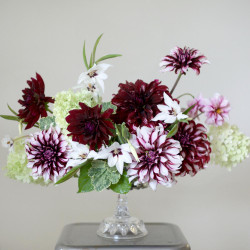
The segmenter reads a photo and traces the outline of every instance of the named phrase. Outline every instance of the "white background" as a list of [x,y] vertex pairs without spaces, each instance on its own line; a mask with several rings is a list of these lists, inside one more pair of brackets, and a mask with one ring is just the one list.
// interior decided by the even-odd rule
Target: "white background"
[[[223,93],[230,101],[232,108],[230,122],[237,124],[244,133],[250,136],[249,126],[250,122],[249,112],[250,72],[249,68],[250,44],[249,26],[250,22],[250,1],[207,1],[131,0],[123,1],[119,0],[25,1],[0,0],[0,87],[0,114],[8,114],[7,102],[17,111],[20,107],[17,101],[21,96],[21,90],[27,86],[26,81],[37,72],[44,78],[47,95],[54,96],[57,92],[74,86],[80,73],[84,70],[82,55],[83,41],[87,40],[88,53],[99,34],[105,33],[96,56],[101,56],[107,53],[121,53],[124,57],[108,61],[114,66],[108,70],[109,78],[106,82],[105,101],[109,100],[118,89],[118,82],[133,81],[140,78],[148,82],[156,78],[160,79],[171,88],[176,76],[174,73],[159,74],[158,64],[161,58],[169,53],[170,49],[177,45],[197,48],[207,56],[211,63],[202,67],[200,77],[190,71],[187,76],[182,78],[175,95],[187,92],[197,95],[201,92],[209,98],[215,92]],[[230,172],[217,166],[211,166],[194,177],[186,177],[179,180],[177,185],[170,189],[159,187],[156,193],[150,190],[134,191],[129,194],[130,212],[148,222],[170,222],[179,225],[190,244],[193,250],[250,250],[250,179],[249,159]],[[77,180],[72,180],[57,187],[52,186],[48,188],[24,184],[8,179],[1,169],[0,174],[0,250],[44,250],[53,249],[64,225],[75,222],[99,222],[113,212],[116,197],[114,193],[106,191],[99,193],[77,194]],[[17,123],[0,119],[0,137],[8,134],[14,137],[18,134]],[[2,148],[0,152],[1,168],[6,164],[7,151]]]

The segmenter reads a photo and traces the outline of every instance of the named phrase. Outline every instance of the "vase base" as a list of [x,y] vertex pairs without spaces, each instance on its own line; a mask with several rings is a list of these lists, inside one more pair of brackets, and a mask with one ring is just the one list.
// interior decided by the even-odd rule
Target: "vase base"
[[114,217],[109,217],[103,220],[98,229],[97,234],[98,235],[102,237],[111,239],[116,240],[122,240],[122,239],[126,240],[138,238],[146,236],[148,232],[147,231],[143,221],[138,219],[137,218],[128,216],[128,217],[120,217],[112,216]]

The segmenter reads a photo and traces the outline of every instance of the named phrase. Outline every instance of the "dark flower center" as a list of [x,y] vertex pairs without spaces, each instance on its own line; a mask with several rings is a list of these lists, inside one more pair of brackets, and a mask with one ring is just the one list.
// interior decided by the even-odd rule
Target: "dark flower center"
[[110,152],[113,154],[113,158],[115,156],[122,155],[121,149],[115,148],[117,149],[115,149],[112,151]]
[[93,134],[95,130],[96,124],[91,121],[89,121],[85,123],[84,128],[86,133]]
[[145,154],[145,158],[143,159],[149,163],[154,163],[157,157],[157,153],[154,151],[146,151]]
[[187,133],[179,135],[178,140],[179,140],[182,147],[189,146],[191,144],[190,141],[190,135]]
[[50,148],[47,148],[43,155],[45,160],[50,161],[51,159],[54,155],[54,150]]
[[98,71],[96,70],[94,70],[90,72],[89,71],[88,75],[91,79],[92,78],[98,75],[96,72]]

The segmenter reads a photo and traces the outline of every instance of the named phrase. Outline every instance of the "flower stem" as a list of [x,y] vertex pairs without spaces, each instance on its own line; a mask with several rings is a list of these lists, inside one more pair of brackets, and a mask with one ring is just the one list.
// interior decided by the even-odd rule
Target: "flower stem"
[[24,138],[27,138],[31,136],[27,135],[24,135],[26,136],[21,136],[14,139],[13,140],[14,142]]
[[204,113],[204,112],[199,113],[201,114],[196,115],[193,119],[194,120]]
[[184,96],[188,95],[192,97],[193,98],[195,97],[191,94],[189,93],[185,93],[181,95],[176,98],[178,99]]
[[170,92],[171,96],[174,91],[182,75],[182,74],[181,72],[178,76],[174,85]]

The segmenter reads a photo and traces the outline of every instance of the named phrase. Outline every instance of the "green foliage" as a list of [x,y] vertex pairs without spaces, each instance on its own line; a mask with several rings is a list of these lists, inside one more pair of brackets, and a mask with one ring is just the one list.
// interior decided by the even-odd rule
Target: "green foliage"
[[116,169],[112,168],[109,167],[105,161],[100,160],[96,160],[92,162],[92,167],[89,169],[88,174],[91,178],[91,182],[94,187],[96,191],[101,191],[107,188],[112,184],[117,184],[120,178],[120,174],[119,174]]
[[110,102],[103,102],[102,105],[102,112],[104,112],[109,109],[113,109],[115,113],[116,109],[118,108]]
[[113,183],[110,187],[110,189],[117,193],[124,194],[128,193],[131,189],[132,184],[130,183],[126,172],[124,172],[120,179],[118,183],[114,184]]
[[128,129],[125,124],[126,123],[121,123],[123,124],[115,124],[116,134],[118,137],[119,142],[122,144],[127,143],[127,140],[130,139],[130,135],[131,136]]
[[89,68],[86,55],[85,42],[84,40],[83,53],[83,58],[86,69],[88,70]]
[[88,174],[89,169],[92,167],[92,163],[93,162],[89,161],[85,164],[85,166],[80,169],[80,174],[78,180],[78,193],[85,192],[89,192],[94,190],[94,187],[91,182],[91,179]]
[[46,116],[48,117],[41,118],[40,121],[39,127],[41,130],[45,130],[49,129],[51,125],[54,127],[56,126],[55,118],[54,116],[50,117],[52,116]]
[[83,163],[78,165],[73,168],[65,175],[59,180],[54,184],[60,184],[66,181],[76,175],[80,168],[87,166],[88,166],[88,165],[91,160],[88,160],[84,162]]
[[110,54],[106,55],[100,58],[95,62],[98,63],[101,61],[102,61],[113,58],[118,57],[123,55],[120,54]]
[[16,116],[18,115],[17,112],[16,112],[7,104],[8,107],[11,112]]
[[177,133],[178,129],[178,122],[174,124],[174,125],[169,131],[167,135],[167,138],[171,138],[172,137]]
[[6,115],[0,115],[0,117],[2,117],[4,119],[9,120],[20,121],[20,118],[16,116]]

